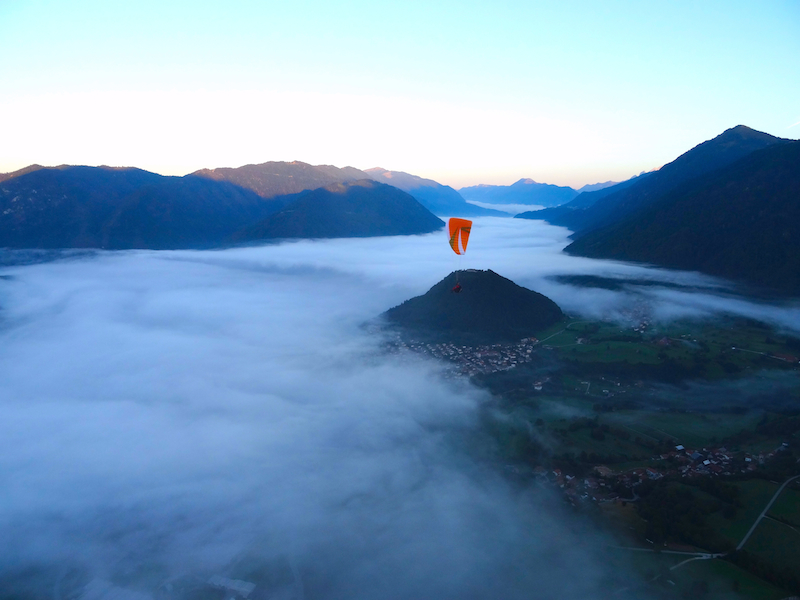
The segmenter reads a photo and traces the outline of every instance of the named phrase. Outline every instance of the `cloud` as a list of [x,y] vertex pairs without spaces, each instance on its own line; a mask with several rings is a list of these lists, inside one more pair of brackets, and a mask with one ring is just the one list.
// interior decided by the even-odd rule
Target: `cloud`
[[[573,597],[592,595],[606,578],[595,549],[584,547],[581,534],[561,524],[564,514],[543,495],[518,492],[464,450],[466,441],[475,437],[480,411],[489,398],[466,383],[444,380],[434,362],[398,362],[379,353],[380,340],[358,326],[408,293],[411,279],[373,254],[358,273],[354,263],[324,265],[321,256],[370,256],[362,246],[405,245],[418,238],[290,244],[219,252],[121,252],[5,269],[0,294],[3,316],[0,350],[0,387],[4,416],[0,426],[0,475],[5,493],[0,518],[4,549],[0,553],[0,581],[28,565],[76,565],[85,572],[86,598],[149,597],[155,586],[188,573],[203,579],[214,573],[233,574],[245,554],[267,562],[290,561],[307,598],[508,597],[524,597],[534,587]],[[589,566],[581,579],[568,578],[576,559]]]
[[[64,260],[0,268],[0,478],[5,498],[0,508],[0,583],[32,563],[66,577],[60,565],[75,565],[88,598],[151,593],[165,582],[220,573],[247,578],[246,557],[288,566],[295,597],[319,598],[504,597],[593,597],[626,579],[626,571],[607,568],[601,538],[540,490],[520,490],[505,481],[484,457],[492,454],[478,424],[491,398],[466,382],[442,379],[439,364],[423,360],[399,361],[380,352],[381,339],[360,325],[410,296],[421,294],[454,268],[489,268],[551,296],[568,310],[595,317],[617,316],[644,301],[659,319],[727,312],[768,317],[790,328],[798,308],[762,305],[716,294],[722,284],[710,277],[565,256],[568,231],[537,222],[487,217],[476,221],[468,255],[460,259],[450,252],[442,235],[297,242],[211,252],[125,252],[70,255]],[[553,281],[553,274],[590,273],[696,286],[694,292],[656,286],[618,291],[581,288]]]

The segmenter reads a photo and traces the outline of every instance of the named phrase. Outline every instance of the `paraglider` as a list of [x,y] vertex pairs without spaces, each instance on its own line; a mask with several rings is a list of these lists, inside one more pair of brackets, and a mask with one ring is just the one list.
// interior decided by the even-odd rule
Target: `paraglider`
[[[471,231],[472,221],[459,218],[450,218],[447,227],[449,238],[449,244],[453,251],[458,255],[462,255],[466,252],[469,236]],[[458,271],[456,271],[456,285],[450,290],[454,293],[459,293],[463,290],[458,280]]]
[[454,252],[458,255],[463,255],[466,251],[468,241],[472,225],[472,221],[459,218],[449,218],[448,225],[449,243]]

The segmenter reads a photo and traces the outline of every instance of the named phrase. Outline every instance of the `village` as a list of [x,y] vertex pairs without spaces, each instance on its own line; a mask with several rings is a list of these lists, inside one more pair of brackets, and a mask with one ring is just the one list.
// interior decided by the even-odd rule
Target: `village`
[[580,477],[564,472],[559,467],[551,470],[539,465],[533,470],[539,480],[558,486],[573,504],[578,499],[595,502],[629,502],[637,500],[636,487],[646,480],[656,481],[666,477],[679,478],[724,477],[740,476],[755,472],[759,467],[764,465],[778,453],[788,449],[788,444],[784,442],[772,451],[754,455],[742,452],[732,452],[724,447],[713,448],[691,449],[678,445],[670,452],[652,457],[653,466],[632,468],[624,471],[616,471],[605,465],[594,466],[591,476]]
[[536,337],[527,337],[514,344],[499,344],[479,346],[464,346],[451,343],[431,343],[397,340],[392,347],[395,352],[408,351],[419,353],[438,359],[452,362],[457,365],[453,372],[462,375],[471,376],[481,373],[490,373],[512,369],[520,364],[530,362],[534,348],[540,343]]

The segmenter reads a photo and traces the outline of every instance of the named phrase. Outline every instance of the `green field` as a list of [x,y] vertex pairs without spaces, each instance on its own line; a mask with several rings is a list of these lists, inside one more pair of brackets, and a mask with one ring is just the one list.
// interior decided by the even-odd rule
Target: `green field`
[[601,363],[614,363],[647,364],[655,365],[659,363],[658,352],[654,346],[637,343],[610,341],[591,344],[577,344],[574,339],[567,344],[558,347],[565,358],[582,362]]
[[731,520],[726,519],[717,513],[711,515],[708,519],[708,523],[720,534],[737,546],[780,486],[765,480],[754,479],[735,483],[740,490],[739,499],[742,506],[737,512],[736,517]]
[[712,440],[719,440],[736,433],[742,429],[752,429],[758,421],[759,416],[753,413],[744,415],[667,412],[643,411],[615,411],[602,418],[612,423],[619,423],[648,436],[662,438],[668,437],[690,448],[701,448],[712,443]]
[[623,328],[613,323],[571,321],[553,328],[541,336],[543,343],[556,349],[561,357],[579,364],[624,365],[629,369],[636,366],[651,367],[667,362],[688,377],[717,380],[750,370],[797,368],[797,364],[778,359],[777,355],[794,356],[800,353],[791,342],[764,327],[739,320],[726,325],[700,325],[696,323],[679,323],[642,332],[634,331],[632,327]]
[[[703,581],[708,589],[707,595],[702,595],[703,599],[720,600],[782,600],[791,594],[747,572],[735,565],[721,559],[703,560],[694,560],[672,569],[690,557],[682,555],[626,550],[612,548],[608,550],[608,564],[619,570],[632,570],[640,575],[642,581],[648,582],[651,587],[665,593],[667,598],[693,598],[693,586]],[[619,594],[615,597],[626,597]]]
[[[657,457],[680,443],[692,450],[726,445],[732,452],[769,453],[788,441],[797,457],[798,417],[793,415],[800,400],[800,366],[780,359],[775,355],[800,355],[800,344],[768,328],[738,319],[725,323],[676,323],[666,327],[650,326],[641,331],[611,323],[573,321],[559,324],[540,336],[542,342],[529,363],[511,371],[487,375],[479,380],[502,402],[512,420],[525,424],[506,437],[523,451],[516,456],[582,476],[601,462],[617,472],[648,466],[661,470],[673,468],[679,463]],[[631,551],[629,557],[609,556],[609,562],[629,563],[643,578],[629,590],[666,598],[680,597],[778,599],[791,594],[724,560],[695,560],[670,571],[686,556]],[[681,512],[713,529],[707,537],[684,535],[692,526],[676,528],[672,541],[686,539],[700,545],[704,540],[716,547],[737,546],[779,487],[764,479],[737,480],[720,477],[739,489],[738,501],[730,503],[725,489],[687,485],[685,480],[646,481],[647,485],[667,485],[658,491],[674,498],[657,509],[667,513],[681,502],[699,510]],[[800,484],[786,490],[771,509],[770,516],[796,523],[795,528],[765,518],[744,548],[762,561],[800,573]],[[600,505],[598,515],[620,536],[638,540],[620,545],[643,545],[648,523],[642,519],[637,502],[625,505]],[[782,462],[778,454],[757,470],[780,480],[795,472],[793,461]],[[535,391],[534,382],[543,382],[543,390]],[[647,499],[646,487],[640,497]]]
[[772,506],[768,514],[773,517],[786,519],[800,529],[800,490],[789,487],[783,491],[781,495]]
[[743,549],[754,554],[774,565],[790,569],[794,572],[800,571],[800,531],[771,519],[764,519],[763,518]]
[[704,581],[708,583],[708,595],[703,598],[717,600],[736,598],[758,600],[778,600],[788,597],[789,593],[768,583],[730,563],[720,559],[692,561],[672,571],[670,576],[684,597],[690,592],[693,582]]

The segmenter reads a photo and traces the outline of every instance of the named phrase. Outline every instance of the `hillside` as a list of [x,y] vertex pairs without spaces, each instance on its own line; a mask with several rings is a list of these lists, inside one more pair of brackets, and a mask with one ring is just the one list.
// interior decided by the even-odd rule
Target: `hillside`
[[487,185],[480,185],[461,188],[458,192],[467,200],[495,204],[523,204],[536,205],[548,207],[557,206],[569,202],[579,194],[573,188],[535,182],[531,179],[522,179],[509,186]]
[[368,179],[348,183],[340,183],[280,199],[286,206],[262,221],[237,233],[235,239],[240,241],[279,238],[318,238],[359,237],[429,233],[443,227],[444,223],[408,194],[394,187]]
[[16,171],[5,173],[0,173],[0,182],[1,182],[38,170],[45,168],[37,164],[33,164]]
[[687,182],[648,207],[611,226],[587,233],[565,249],[568,253],[592,257],[642,261],[669,267],[700,271],[771,288],[795,295],[800,294],[800,188],[800,141],[770,145],[726,167]]
[[372,168],[365,171],[368,176],[377,181],[391,185],[408,193],[434,214],[444,216],[500,216],[507,217],[507,213],[479,207],[468,203],[457,191],[450,187],[442,185],[435,181],[398,171],[391,171],[380,168]]
[[263,218],[283,204],[266,202],[254,193],[234,185],[196,177],[167,177],[134,168],[67,166],[55,168],[42,168],[0,182],[0,247],[23,248],[106,248],[110,249],[211,247],[226,243],[234,232]]
[[452,273],[434,286],[424,295],[410,299],[384,313],[386,319],[414,339],[436,342],[453,342],[466,345],[475,345],[517,341],[523,338],[532,336],[563,318],[563,313],[555,303],[543,295],[522,287],[492,271],[468,270],[457,272],[463,290],[459,293],[453,293],[451,288],[455,285],[456,273]]
[[192,174],[216,181],[226,181],[253,191],[260,196],[268,199],[280,196],[299,193],[303,191],[315,189],[336,183],[342,183],[371,178],[368,174],[352,167],[339,168],[329,165],[312,165],[297,161],[291,162],[268,162],[260,164],[251,164],[235,168],[202,169]]
[[753,152],[777,143],[788,141],[739,125],[691,149],[657,171],[640,178],[630,185],[623,184],[592,193],[601,195],[589,206],[577,207],[569,212],[563,211],[524,218],[544,218],[554,224],[565,226],[576,232],[575,240],[585,232],[600,228],[621,220],[657,200],[683,183],[731,164]]

